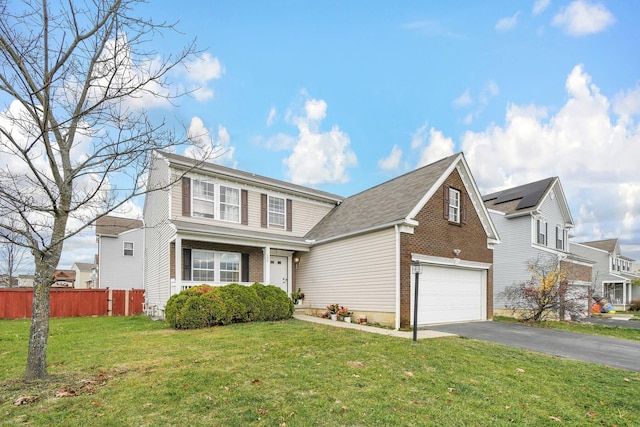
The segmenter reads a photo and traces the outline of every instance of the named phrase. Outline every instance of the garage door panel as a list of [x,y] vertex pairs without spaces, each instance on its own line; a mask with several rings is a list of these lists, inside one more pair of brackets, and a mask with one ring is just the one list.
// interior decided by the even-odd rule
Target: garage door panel
[[423,266],[423,270],[420,276],[419,293],[418,324],[428,324],[475,320],[483,319],[484,289],[483,270],[475,270],[435,266]]

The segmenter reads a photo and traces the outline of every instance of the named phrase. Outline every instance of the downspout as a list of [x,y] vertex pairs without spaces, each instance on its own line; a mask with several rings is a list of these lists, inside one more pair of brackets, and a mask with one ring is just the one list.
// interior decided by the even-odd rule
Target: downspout
[[395,324],[395,329],[398,330],[400,329],[400,312],[401,306],[400,299],[401,295],[400,288],[400,278],[401,274],[400,259],[400,234],[399,230],[398,225],[394,226],[396,238],[395,263],[396,269],[395,273],[396,281],[396,291]]

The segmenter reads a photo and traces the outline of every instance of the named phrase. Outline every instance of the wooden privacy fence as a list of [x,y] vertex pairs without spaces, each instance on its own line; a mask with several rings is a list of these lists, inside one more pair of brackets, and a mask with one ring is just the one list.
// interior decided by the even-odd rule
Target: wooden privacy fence
[[[76,289],[52,288],[50,292],[50,317],[110,316],[123,316],[143,314],[144,290],[139,289],[127,290],[95,289]],[[33,288],[0,288],[0,319],[10,319],[31,318],[32,314]]]

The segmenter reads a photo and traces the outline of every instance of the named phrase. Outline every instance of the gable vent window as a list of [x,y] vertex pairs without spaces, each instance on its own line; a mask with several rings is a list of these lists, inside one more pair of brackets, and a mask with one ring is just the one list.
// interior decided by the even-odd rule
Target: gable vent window
[[460,191],[449,187],[449,221],[459,223],[460,221]]
[[134,254],[134,243],[132,242],[124,242],[123,245],[123,255],[126,256],[133,256]]
[[536,241],[538,244],[546,246],[547,244],[547,222],[542,219],[538,219],[536,221],[536,225],[537,239]]

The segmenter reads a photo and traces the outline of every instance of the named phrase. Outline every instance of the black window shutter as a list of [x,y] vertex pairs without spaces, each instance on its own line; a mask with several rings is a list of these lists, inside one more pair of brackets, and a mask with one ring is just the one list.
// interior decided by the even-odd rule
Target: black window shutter
[[187,177],[182,177],[182,214],[185,216],[191,216],[191,211],[190,207],[191,203],[191,184],[190,186],[191,180]]
[[545,232],[544,241],[544,245],[547,246],[548,246],[548,223],[545,223],[545,227],[544,234]]
[[447,185],[443,185],[443,217],[445,220],[449,220],[449,188],[451,188]]
[[292,200],[287,198],[286,203],[286,230],[288,231],[292,231]]
[[467,210],[466,212],[468,201],[467,194],[461,191],[460,194],[460,214],[461,222],[462,224],[466,224],[467,216]]
[[249,282],[249,254],[241,254],[241,281],[244,282]]
[[241,224],[244,225],[248,225],[248,191],[246,190],[241,190]]
[[182,259],[183,271],[182,280],[191,280],[191,249],[186,249],[186,248],[182,250]]
[[261,194],[261,227],[266,228],[267,228],[267,195],[265,194]]

